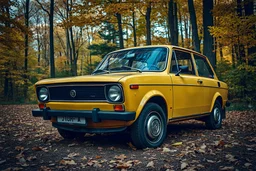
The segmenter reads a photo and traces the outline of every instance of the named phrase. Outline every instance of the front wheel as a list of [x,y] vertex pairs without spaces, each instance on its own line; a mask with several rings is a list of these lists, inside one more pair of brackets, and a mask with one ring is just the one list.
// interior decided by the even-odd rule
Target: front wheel
[[222,120],[222,110],[220,102],[216,101],[212,110],[210,114],[210,116],[208,116],[205,122],[207,128],[210,129],[217,129],[221,128]]
[[146,104],[139,117],[136,121],[131,127],[131,138],[134,145],[138,148],[139,148],[154,147],[152,148],[158,147],[162,144],[166,136],[167,128],[166,116],[162,108],[158,105],[154,103],[149,103],[147,104]]

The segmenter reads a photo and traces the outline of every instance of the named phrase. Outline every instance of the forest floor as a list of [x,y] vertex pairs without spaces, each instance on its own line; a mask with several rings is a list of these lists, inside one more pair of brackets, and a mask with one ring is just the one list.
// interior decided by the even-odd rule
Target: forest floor
[[224,120],[222,129],[216,130],[207,130],[203,122],[195,121],[190,121],[175,123],[168,126],[168,134],[166,139],[161,147],[154,149],[148,149],[140,150],[135,148],[131,145],[131,141],[128,133],[94,135],[96,134],[86,134],[84,141],[72,140],[65,140],[61,138],[56,129],[52,127],[50,121],[45,121],[41,118],[32,117],[31,110],[38,107],[35,105],[0,105],[0,170],[40,170],[44,171],[57,170],[164,170],[210,170],[214,171],[219,170],[227,171],[232,170],[236,171],[247,170],[256,170],[256,112],[252,111],[233,111],[227,112],[227,119]]

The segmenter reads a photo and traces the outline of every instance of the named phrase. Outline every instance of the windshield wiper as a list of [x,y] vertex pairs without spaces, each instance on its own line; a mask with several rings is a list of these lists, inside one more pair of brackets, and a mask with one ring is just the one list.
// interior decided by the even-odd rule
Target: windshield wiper
[[110,73],[110,71],[106,70],[98,69],[100,70],[97,70],[93,72],[92,73],[92,74],[101,73]]
[[[127,69],[127,68],[131,70],[130,71],[132,70],[137,71],[141,73],[143,72],[140,70],[140,69],[127,66],[126,66],[121,67]],[[129,71],[130,70],[128,70],[128,71]]]

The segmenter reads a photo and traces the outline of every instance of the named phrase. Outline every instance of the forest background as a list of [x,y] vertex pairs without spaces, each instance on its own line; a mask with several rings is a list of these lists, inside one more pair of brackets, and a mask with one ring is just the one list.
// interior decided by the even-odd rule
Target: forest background
[[256,102],[256,0],[129,0],[0,0],[0,103],[27,103],[36,101],[33,84],[37,81],[46,78],[64,77],[90,74],[105,54],[114,50],[137,46],[164,44],[176,45],[195,50],[207,56],[215,69],[220,80],[225,81],[229,86],[229,98],[234,102],[242,102],[249,108],[254,107]]

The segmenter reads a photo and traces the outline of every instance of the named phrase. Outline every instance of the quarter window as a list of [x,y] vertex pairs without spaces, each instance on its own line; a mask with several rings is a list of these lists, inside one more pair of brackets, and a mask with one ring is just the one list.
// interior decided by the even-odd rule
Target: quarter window
[[[183,71],[180,73],[187,74],[195,75],[195,71],[193,65],[192,58],[191,60],[191,55],[190,53],[181,51],[175,50],[173,53],[172,61],[171,72],[174,73],[178,72],[180,70],[179,67],[182,66],[188,66],[188,70],[187,71]],[[175,58],[176,55],[176,60]]]
[[198,55],[194,55],[195,60],[196,64],[197,72],[198,70],[198,75],[203,77],[214,78],[214,74],[209,64],[206,59]]

